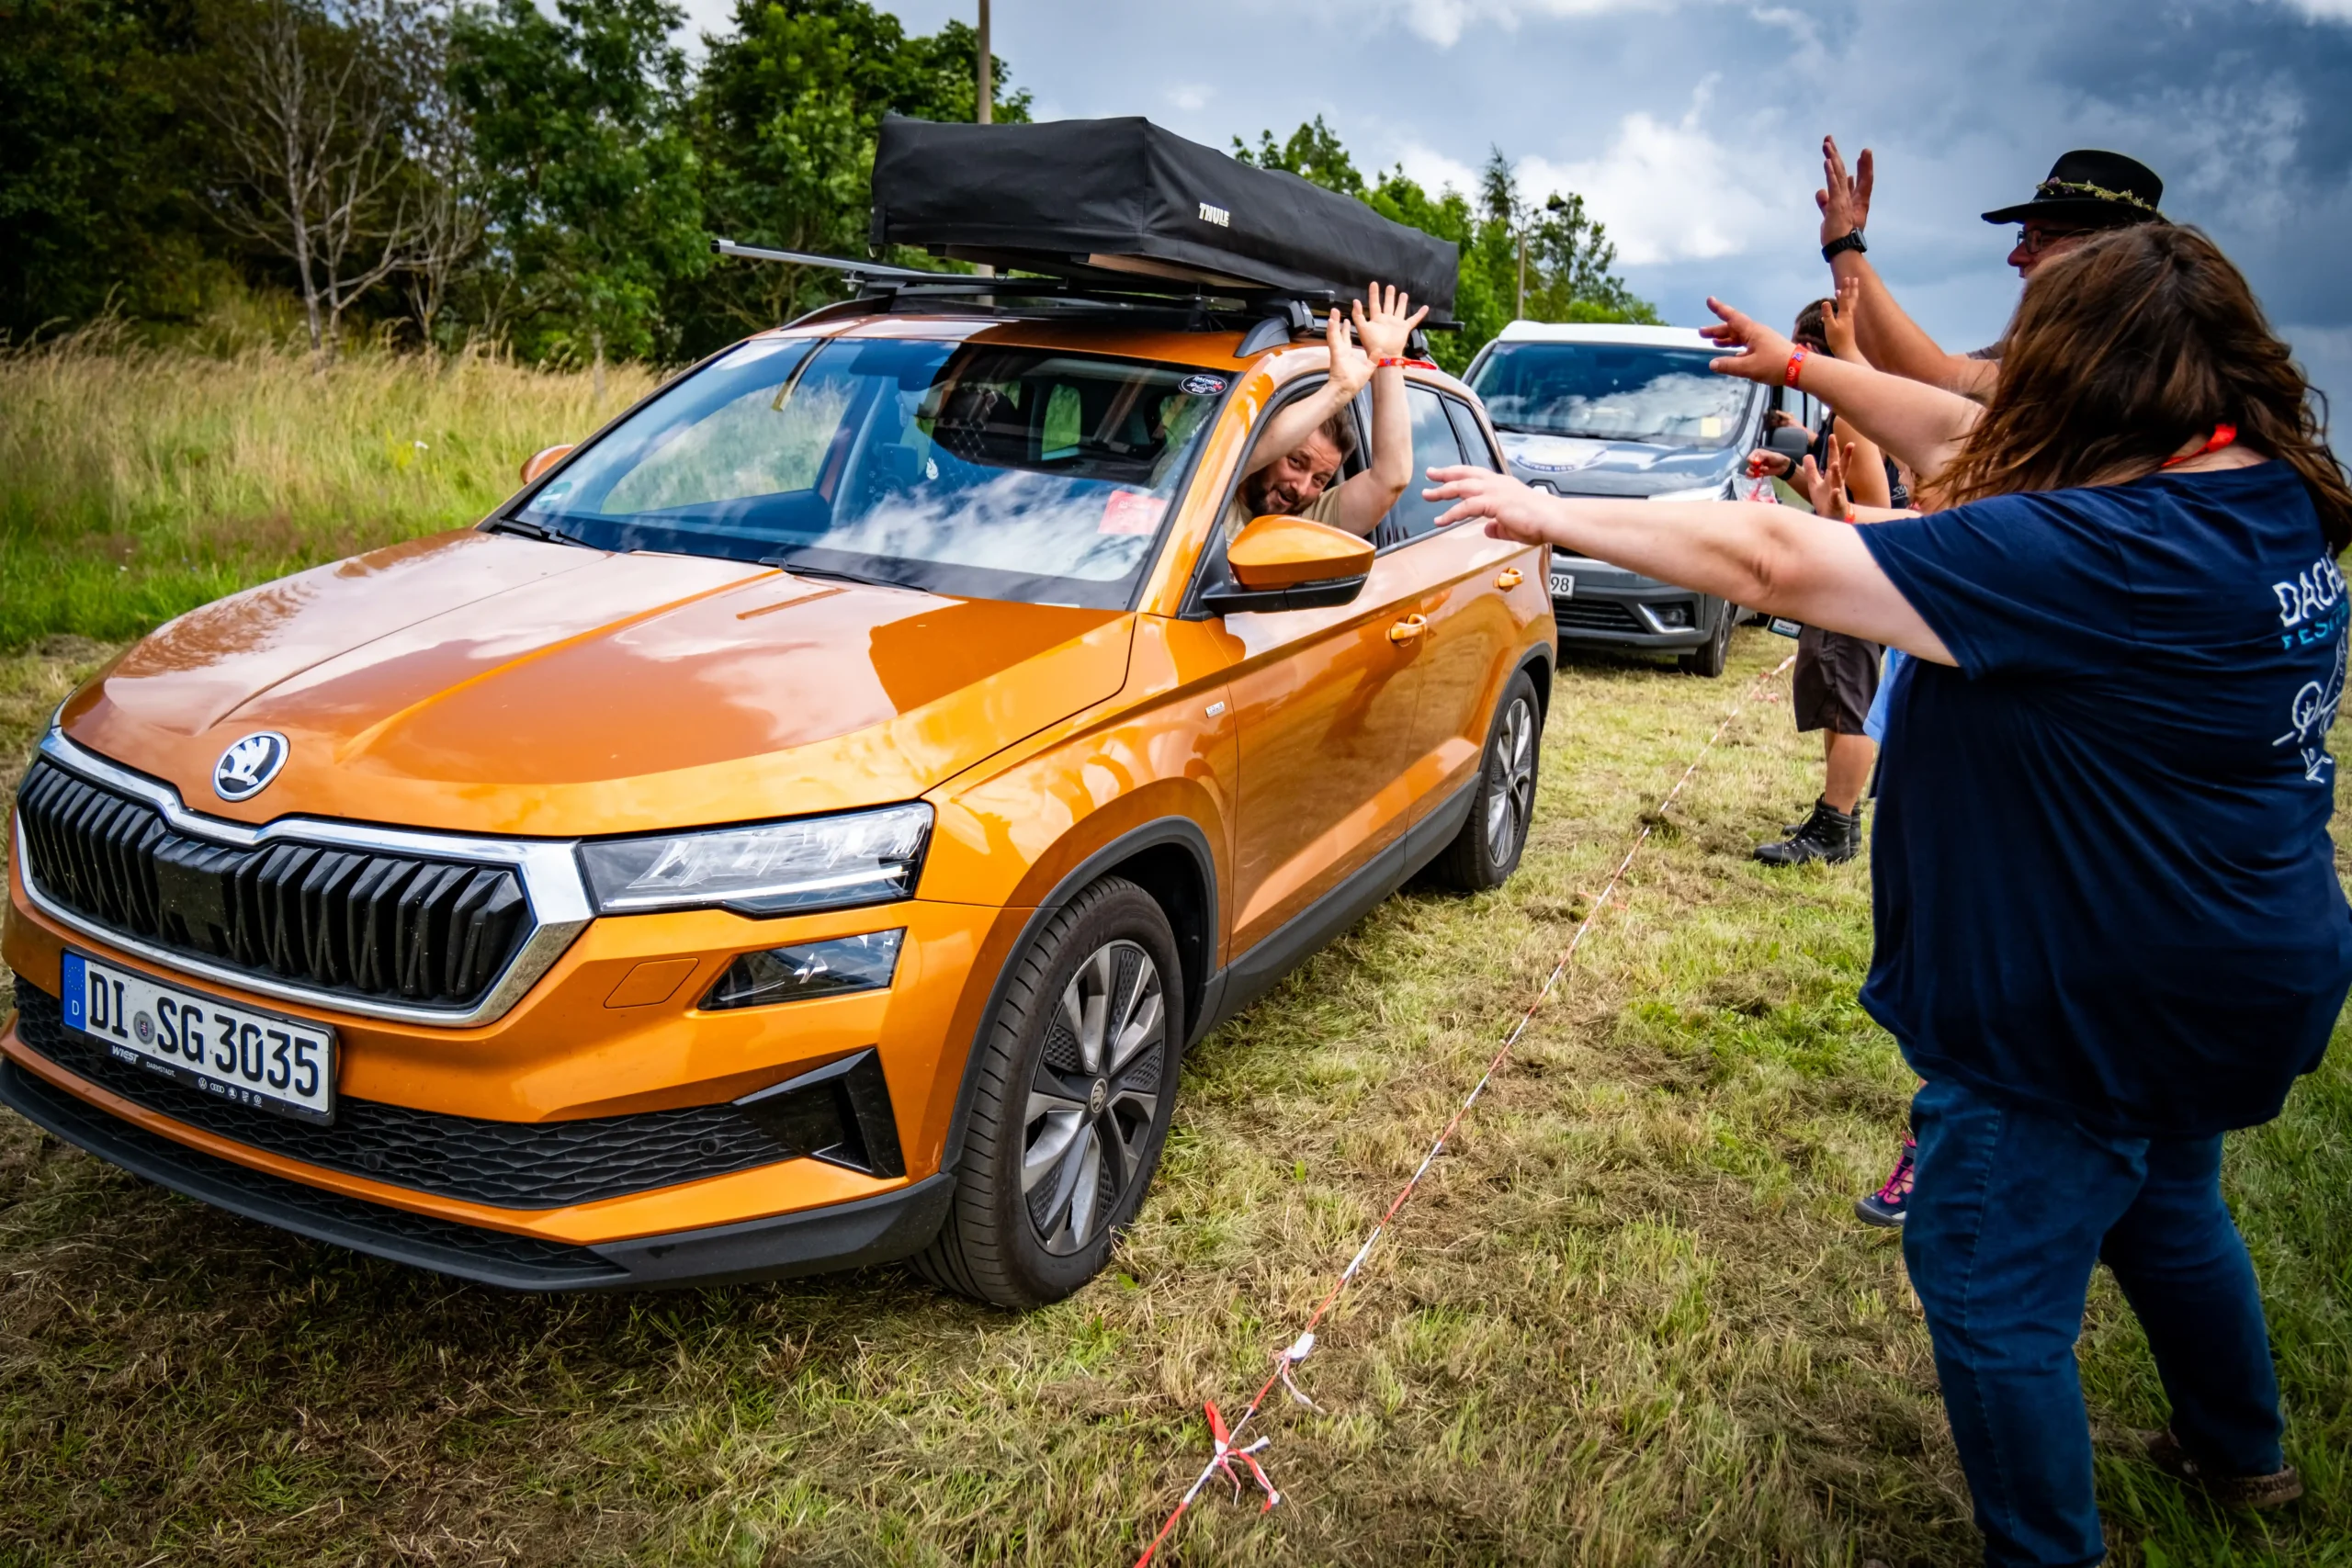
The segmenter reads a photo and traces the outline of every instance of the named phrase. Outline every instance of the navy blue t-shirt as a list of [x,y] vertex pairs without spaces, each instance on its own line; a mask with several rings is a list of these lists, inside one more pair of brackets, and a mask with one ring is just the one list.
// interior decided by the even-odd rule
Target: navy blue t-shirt
[[2152,477],[2122,485],[2010,496],[1860,530],[1874,558],[1959,660],[1958,669],[1909,660],[1894,690],[1873,840],[1875,953],[1861,1000],[1918,1070],[2125,1135],[2203,1135],[2270,1119],[2297,1076],[2317,1066],[2352,978],[2352,924],[2328,832],[2336,768],[2324,748],[2346,681],[2347,598],[2307,492],[2290,465],[2276,460],[2244,468]]

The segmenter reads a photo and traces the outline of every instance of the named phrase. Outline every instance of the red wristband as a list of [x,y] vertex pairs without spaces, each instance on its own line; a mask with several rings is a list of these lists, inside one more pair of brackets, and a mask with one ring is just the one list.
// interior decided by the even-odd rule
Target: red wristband
[[1426,368],[1436,368],[1435,363],[1430,360],[1411,357],[1385,356],[1375,361],[1375,368],[1398,368],[1405,367]]
[[1808,356],[1809,351],[1801,345],[1792,348],[1784,371],[1784,387],[1792,388],[1797,387],[1802,365]]

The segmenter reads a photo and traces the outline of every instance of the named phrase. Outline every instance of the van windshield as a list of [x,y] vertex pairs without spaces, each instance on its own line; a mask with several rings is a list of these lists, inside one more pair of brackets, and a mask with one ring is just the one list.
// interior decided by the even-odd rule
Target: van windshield
[[927,340],[768,338],[748,342],[672,387],[573,458],[510,516],[599,548],[720,556],[961,596],[1122,608],[1130,602],[1194,451],[1225,392],[1228,378],[1180,367],[1029,348]]
[[1724,448],[1741,437],[1750,383],[1710,372],[1711,350],[1630,344],[1535,343],[1494,344],[1471,382],[1499,430],[1707,449]]

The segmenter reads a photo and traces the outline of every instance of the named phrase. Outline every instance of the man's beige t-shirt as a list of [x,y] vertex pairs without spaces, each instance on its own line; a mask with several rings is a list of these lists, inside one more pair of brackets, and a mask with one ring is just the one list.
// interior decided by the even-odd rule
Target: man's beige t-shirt
[[[1341,481],[1336,480],[1318,496],[1295,515],[1333,525],[1339,525],[1338,515]],[[1258,515],[1243,493],[1238,491],[1228,506],[1222,522],[1223,539],[1228,548],[1238,532]]]

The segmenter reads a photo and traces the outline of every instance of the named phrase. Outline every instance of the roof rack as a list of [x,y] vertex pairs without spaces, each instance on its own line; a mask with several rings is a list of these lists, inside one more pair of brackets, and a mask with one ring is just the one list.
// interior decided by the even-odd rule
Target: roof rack
[[[1186,291],[1117,274],[1107,279],[936,271],[802,252],[745,245],[718,237],[711,243],[715,254],[835,270],[860,291],[855,299],[826,305],[795,319],[796,325],[854,316],[882,314],[971,313],[976,310],[1021,319],[1106,319],[1184,331],[1243,331],[1235,356],[1247,357],[1296,339],[1320,335],[1327,312],[1348,302],[1334,290],[1212,290],[1194,284]],[[1408,352],[1427,357],[1426,332],[1415,329]],[[1437,331],[1460,330],[1451,321],[1429,324]]]

